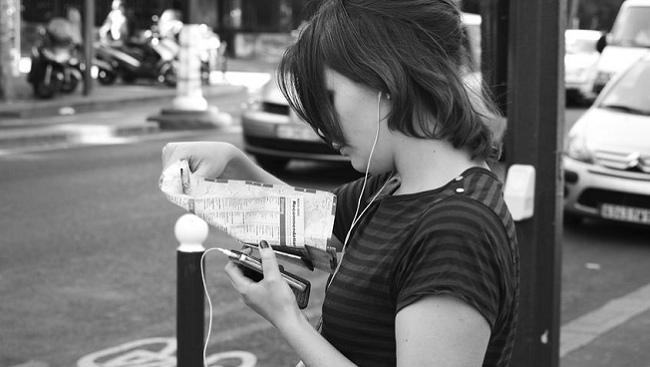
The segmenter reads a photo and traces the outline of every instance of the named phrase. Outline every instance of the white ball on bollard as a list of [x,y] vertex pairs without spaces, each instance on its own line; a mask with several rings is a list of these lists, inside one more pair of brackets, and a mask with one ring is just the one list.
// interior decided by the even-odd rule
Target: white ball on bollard
[[207,239],[209,231],[208,225],[204,220],[193,214],[188,213],[180,217],[177,221],[175,225],[174,231],[181,248],[188,252],[195,251],[203,251],[203,244]]

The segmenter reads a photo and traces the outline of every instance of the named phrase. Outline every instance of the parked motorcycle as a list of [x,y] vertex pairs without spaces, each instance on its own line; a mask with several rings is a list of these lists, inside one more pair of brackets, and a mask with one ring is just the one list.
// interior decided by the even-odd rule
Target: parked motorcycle
[[97,73],[96,78],[102,85],[110,85],[114,84],[118,77],[118,66],[117,62],[109,60],[111,58],[104,54],[103,48],[104,46],[98,42],[93,43],[94,50],[93,65],[96,69]]
[[[216,69],[219,57],[224,45],[217,34],[213,32],[211,28],[205,24],[201,24],[198,46],[199,50],[201,79],[203,84],[209,84],[211,71]],[[181,31],[184,25],[182,21],[182,15],[180,11],[176,9],[167,9],[159,16],[152,17],[153,23],[151,30],[154,36],[164,42],[175,42],[178,46]],[[178,70],[178,54],[177,52],[173,65],[176,70]]]
[[176,75],[173,63],[178,51],[178,45],[172,41],[163,41],[157,38],[149,31],[145,31],[141,37],[131,39],[127,42],[109,42],[101,41],[95,44],[95,56],[98,61],[111,66],[107,68],[99,68],[98,80],[103,84],[112,84],[118,75],[125,83],[132,83],[139,79],[153,79],[171,86],[176,86]]
[[[180,49],[179,36],[183,26],[178,10],[167,9],[159,17],[154,15],[152,27],[127,40],[113,41],[100,35],[100,41],[94,44],[95,65],[98,69],[98,79],[100,83],[107,85],[114,83],[118,76],[126,83],[132,83],[139,79],[153,79],[172,87],[176,87],[177,81],[178,59]],[[206,26],[202,28],[200,47],[201,67],[202,80],[205,84],[209,83],[210,73],[216,63],[217,53],[221,44],[219,37]]]
[[79,83],[83,78],[81,71],[81,65],[77,56],[78,45],[75,41],[68,20],[61,18],[54,18],[48,23],[47,27],[40,30],[41,38],[31,49],[31,69],[28,75],[28,81],[32,86],[35,95],[42,99],[52,98],[57,92],[71,93],[76,90]]

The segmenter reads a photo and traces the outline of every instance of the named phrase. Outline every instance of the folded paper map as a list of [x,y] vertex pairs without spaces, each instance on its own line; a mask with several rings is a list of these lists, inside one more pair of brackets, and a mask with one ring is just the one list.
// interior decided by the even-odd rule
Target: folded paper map
[[286,185],[272,185],[249,181],[214,179],[208,179],[191,174],[187,160],[181,160],[167,167],[160,178],[159,186],[167,199],[201,218],[211,225],[223,231],[242,242],[256,244],[265,239],[274,249],[286,249],[288,253],[299,254],[312,263],[314,267],[331,272],[336,266],[336,256],[334,248],[328,245],[331,237],[335,213],[336,195],[325,191],[299,188]]

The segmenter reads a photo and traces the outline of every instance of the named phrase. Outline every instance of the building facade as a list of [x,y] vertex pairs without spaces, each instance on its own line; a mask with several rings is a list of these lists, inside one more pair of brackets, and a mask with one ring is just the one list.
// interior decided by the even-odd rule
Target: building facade
[[[256,57],[272,48],[291,41],[290,32],[298,26],[302,20],[307,18],[311,9],[318,4],[319,0],[124,0],[125,5],[132,17],[136,29],[149,29],[154,22],[153,17],[159,15],[165,10],[171,8],[181,10],[185,22],[207,24],[228,44],[227,51],[233,57]],[[30,25],[46,23],[50,19],[57,16],[65,16],[68,7],[75,7],[83,13],[85,0],[22,0],[21,12],[25,30],[29,33]],[[100,27],[111,8],[112,0],[93,0],[95,10],[95,27]],[[31,42],[29,34],[24,36],[26,44]]]

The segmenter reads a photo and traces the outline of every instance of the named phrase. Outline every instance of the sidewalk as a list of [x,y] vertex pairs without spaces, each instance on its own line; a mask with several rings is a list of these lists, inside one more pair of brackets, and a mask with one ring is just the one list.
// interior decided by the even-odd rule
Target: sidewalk
[[647,332],[650,328],[650,283],[621,297],[610,300],[601,307],[568,322],[561,326],[560,361],[560,367],[650,367],[650,337]]
[[[75,92],[68,94],[57,94],[54,98],[47,100],[34,98],[31,88],[24,74],[14,80],[15,97],[12,101],[0,103],[0,150],[65,143],[79,140],[79,130],[71,127],[69,123],[61,126],[61,116],[74,115],[90,112],[110,111],[122,108],[146,105],[170,105],[177,94],[176,88],[171,88],[161,83],[144,80],[131,85],[125,84],[118,80],[115,85],[105,86],[94,80],[89,93],[84,94],[84,85],[80,84]],[[220,72],[213,76],[211,84],[202,86],[203,97],[211,104],[214,99],[234,93],[246,93],[246,86],[242,84],[241,75],[249,75],[254,76],[273,72],[275,63],[253,60],[229,60],[229,69],[223,79]],[[112,121],[110,125],[104,125],[98,130],[96,125],[85,129],[95,128],[97,133],[103,135],[122,136],[155,133],[169,126],[169,122],[151,121]]]

